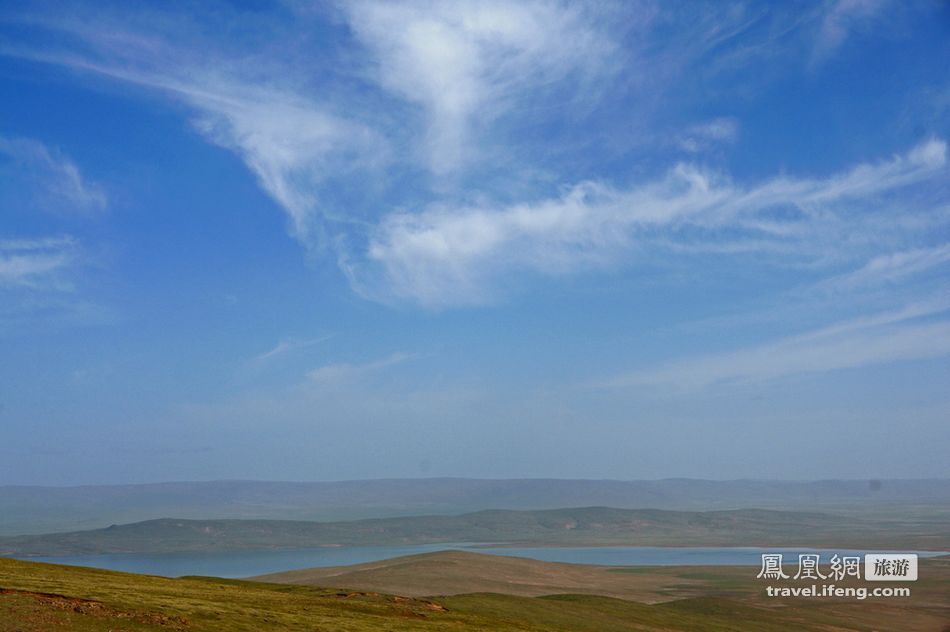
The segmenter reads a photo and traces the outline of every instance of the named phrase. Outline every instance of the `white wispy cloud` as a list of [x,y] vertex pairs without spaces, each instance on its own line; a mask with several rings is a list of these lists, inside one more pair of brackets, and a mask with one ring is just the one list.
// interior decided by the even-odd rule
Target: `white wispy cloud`
[[307,339],[285,339],[281,340],[271,349],[255,357],[255,361],[265,361],[316,345],[327,340],[331,339],[333,334]]
[[518,99],[571,75],[603,74],[610,65],[610,55],[616,48],[589,5],[532,0],[527,2],[351,2],[343,5],[347,18],[358,38],[372,51],[375,64],[372,74],[383,87],[424,109],[427,121],[426,143],[428,168],[439,174],[453,171],[472,158],[480,147],[473,137],[486,125],[517,103]]
[[744,384],[764,382],[795,375],[857,368],[893,362],[938,357],[950,354],[950,320],[946,319],[950,301],[937,300],[926,303],[911,305],[899,310],[863,317],[760,345],[730,352],[694,357],[613,377],[599,382],[599,386],[614,388],[659,386],[687,390],[730,384]]
[[[824,24],[826,46],[836,47],[852,23],[877,12],[877,4],[846,0],[795,18],[793,12],[741,6],[684,12],[649,2],[623,6],[538,0],[523,2],[379,2],[363,0],[339,4],[336,13],[349,31],[342,52],[328,46],[308,47],[313,13],[331,10],[291,2],[292,23],[268,19],[250,21],[222,7],[206,15],[144,10],[135,16],[86,8],[56,16],[31,15],[23,23],[65,35],[53,46],[3,45],[2,52],[62,66],[159,92],[188,106],[194,128],[208,140],[237,154],[290,219],[290,232],[307,248],[330,244],[355,289],[373,300],[411,302],[433,307],[482,303],[495,297],[500,279],[518,271],[555,275],[666,253],[768,254],[801,264],[832,256],[852,261],[921,246],[893,229],[882,199],[902,187],[925,181],[944,170],[946,143],[934,139],[901,156],[824,177],[775,177],[756,184],[737,184],[720,172],[687,164],[676,165],[664,176],[629,186],[547,172],[526,157],[543,155],[548,147],[536,141],[530,152],[518,153],[516,124],[527,122],[534,106],[576,97],[595,108],[602,91],[624,87],[610,96],[634,108],[623,119],[649,119],[685,71],[726,58],[759,59],[765,50],[782,49],[784,35]],[[736,140],[739,120],[724,115],[666,135],[660,144],[694,153]],[[473,178],[480,154],[494,141],[512,163],[497,170],[539,176]],[[360,210],[351,195],[422,170],[440,177],[399,182],[409,202],[368,194]],[[251,51],[214,34],[220,10],[256,45]],[[862,214],[847,204],[861,202],[871,211]],[[886,250],[868,247],[889,238]],[[421,142],[421,153],[405,149]]]
[[90,297],[86,291],[87,269],[95,264],[95,257],[91,256],[81,240],[71,235],[58,234],[39,237],[12,237],[0,238],[0,337],[31,329],[64,326],[80,326],[115,322],[118,316],[113,310]]
[[816,40],[814,52],[815,59],[820,60],[826,58],[842,45],[853,30],[865,24],[871,19],[878,15],[890,4],[890,0],[836,0],[829,3],[827,8],[822,17]]
[[910,276],[922,273],[941,266],[950,263],[950,243],[930,248],[918,248],[883,254],[874,257],[864,265],[851,272],[829,278],[820,284],[823,289],[851,289],[864,286],[900,281]]
[[327,179],[380,160],[386,153],[385,143],[372,129],[361,123],[338,116],[327,106],[269,88],[254,94],[231,95],[227,83],[219,83],[214,88],[222,92],[213,95],[197,94],[184,87],[179,93],[203,112],[195,122],[197,128],[212,141],[239,154],[257,177],[261,185],[289,214],[292,224],[292,233],[306,244],[319,237],[312,232],[319,227],[317,219],[343,219],[322,203],[320,192]]
[[415,359],[418,355],[403,353],[395,353],[384,358],[361,364],[337,363],[325,365],[312,370],[307,375],[308,379],[314,383],[323,385],[357,381],[366,376],[393,366]]
[[[355,111],[337,95],[302,87],[308,77],[304,68],[287,58],[289,49],[257,55],[238,54],[203,30],[190,15],[143,11],[133,20],[104,11],[93,15],[84,9],[75,14],[65,12],[53,19],[31,14],[20,21],[68,36],[60,46],[40,49],[27,44],[1,49],[5,54],[70,68],[160,93],[189,107],[194,128],[209,141],[236,153],[256,177],[262,189],[288,214],[289,232],[305,246],[323,246],[326,221],[354,221],[348,213],[322,200],[327,180],[338,182],[354,172],[371,172],[388,159],[387,141],[362,119],[373,117],[362,110]],[[278,42],[283,35],[276,31],[269,35]],[[69,46],[71,40],[81,44]]]
[[42,199],[50,210],[63,214],[97,212],[105,209],[108,204],[108,198],[102,187],[85,179],[76,164],[61,151],[33,139],[0,137],[0,155],[11,161],[18,177],[23,179],[33,191],[33,197]]
[[68,287],[63,274],[73,266],[77,259],[78,241],[70,236],[54,236],[36,239],[10,239],[0,240],[0,288],[16,288],[37,290],[46,289],[63,289]]
[[[361,179],[391,161],[391,143],[414,137],[415,122],[393,121],[386,99],[366,98],[367,85],[354,90],[350,84],[369,80],[402,101],[421,106],[426,150],[420,160],[438,174],[450,171],[478,153],[479,144],[469,132],[473,126],[484,126],[528,96],[574,73],[580,84],[608,68],[609,39],[598,28],[593,7],[575,7],[550,0],[519,4],[499,3],[354,2],[343,4],[340,11],[362,45],[372,71],[350,69],[348,78],[326,77],[316,85],[299,58],[307,49],[270,49],[258,55],[237,54],[186,16],[145,12],[135,21],[105,12],[93,17],[81,12],[53,17],[31,15],[21,21],[65,33],[80,42],[81,46],[39,49],[26,45],[4,48],[6,53],[100,75],[161,92],[192,107],[194,127],[210,141],[237,153],[257,178],[262,188],[288,213],[292,234],[308,247],[324,244],[326,222],[364,222],[351,210],[323,199],[327,184],[337,187],[350,178]],[[300,29],[263,25],[252,28],[265,42],[297,39],[310,23],[309,9],[296,8]]]
[[559,275],[588,267],[613,263],[628,253],[652,246],[675,247],[714,252],[756,251],[785,254],[805,261],[827,256],[832,244],[838,256],[849,257],[874,242],[894,238],[893,225],[884,230],[872,220],[883,196],[904,186],[945,176],[946,142],[934,139],[924,142],[907,153],[879,163],[862,164],[846,172],[815,180],[780,176],[751,187],[739,187],[722,177],[680,164],[660,180],[624,190],[591,181],[573,186],[556,198],[502,207],[432,208],[419,213],[399,212],[385,217],[370,240],[366,259],[376,267],[362,267],[358,261],[344,261],[354,279],[368,292],[391,292],[391,296],[432,306],[483,302],[491,297],[493,285],[502,274],[520,269]]
[[[480,144],[470,129],[483,131],[494,119],[569,76],[576,78],[579,93],[590,78],[607,72],[612,42],[602,28],[603,10],[547,0],[519,4],[501,3],[354,2],[342,4],[340,12],[361,46],[347,53],[339,67],[314,80],[305,62],[312,53],[301,38],[312,23],[311,8],[291,4],[298,16],[294,28],[270,23],[247,25],[250,33],[271,44],[255,55],[236,50],[202,26],[201,18],[165,12],[143,11],[134,19],[120,13],[82,9],[53,16],[35,14],[19,17],[23,23],[67,35],[56,47],[38,48],[26,43],[2,47],[6,54],[62,66],[162,93],[191,107],[194,127],[207,139],[238,154],[267,193],[288,213],[291,234],[308,248],[325,245],[328,232],[346,235],[368,221],[348,205],[325,199],[326,188],[365,188],[366,179],[383,180],[388,176],[377,171],[391,164],[394,144],[403,147],[423,135],[427,149],[422,156],[400,155],[403,170],[407,156],[440,174],[452,170],[478,153]],[[394,114],[407,103],[422,107],[422,116],[394,120]],[[363,59],[362,69],[345,60]],[[289,39],[301,46],[282,46]]]
[[732,117],[720,117],[703,123],[691,126],[682,133],[678,141],[679,146],[684,150],[691,153],[696,153],[717,145],[735,142],[739,129],[739,121]]
[[121,53],[107,57],[107,62],[94,61],[82,56],[41,53],[22,53],[27,57],[105,76],[164,93],[194,107],[193,126],[210,141],[237,153],[256,177],[261,186],[288,214],[291,233],[306,245],[321,240],[321,221],[331,217],[342,219],[320,203],[322,186],[330,176],[339,178],[345,171],[380,163],[386,154],[385,142],[368,126],[335,113],[330,105],[311,96],[260,80],[243,76],[241,65],[232,61],[213,63],[189,48],[159,47],[151,40],[141,40],[131,35],[122,39],[126,44]]

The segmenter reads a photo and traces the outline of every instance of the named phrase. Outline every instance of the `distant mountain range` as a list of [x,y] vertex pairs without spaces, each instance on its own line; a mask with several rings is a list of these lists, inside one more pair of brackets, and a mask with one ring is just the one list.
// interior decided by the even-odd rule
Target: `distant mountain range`
[[192,520],[168,518],[76,532],[0,537],[0,556],[45,556],[114,553],[160,553],[289,549],[331,546],[365,546],[446,543],[493,543],[518,545],[591,546],[615,545],[660,546],[830,546],[845,548],[882,548],[946,550],[950,547],[950,522],[943,520],[892,521],[868,520],[810,512],[793,512],[752,509],[703,512],[590,507],[535,511],[489,510],[453,516],[442,515],[388,518],[335,522],[253,520]]
[[550,479],[483,479],[433,478],[322,482],[278,482],[226,481],[66,487],[0,486],[0,536],[95,528],[166,517],[201,519],[268,519],[333,521],[418,515],[456,514],[487,509],[533,510],[597,505],[624,508],[646,508],[691,511],[756,508],[850,514],[892,515],[897,518],[919,511],[950,516],[950,479],[861,481],[837,480],[802,482],[742,480],[722,481],[679,479],[644,481]]
[[190,520],[167,518],[85,531],[24,536],[0,537],[0,555],[69,555],[111,553],[156,553],[310,548],[324,546],[362,546],[476,542],[530,545],[600,546],[605,545],[692,546],[788,546],[889,547],[945,550],[950,544],[950,524],[943,521],[918,524],[869,521],[817,513],[746,509],[702,512],[653,509],[613,509],[605,506],[533,511],[489,510],[455,516],[420,516],[336,522],[315,522],[288,520]]

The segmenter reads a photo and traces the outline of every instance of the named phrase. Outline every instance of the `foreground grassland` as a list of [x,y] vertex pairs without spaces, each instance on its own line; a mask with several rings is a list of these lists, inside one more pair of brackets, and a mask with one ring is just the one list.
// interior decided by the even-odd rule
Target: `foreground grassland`
[[[915,596],[905,601],[766,601],[747,577],[749,569],[615,569],[612,574],[642,586],[658,580],[674,600],[650,605],[627,600],[589,595],[556,595],[537,597],[483,593],[419,599],[353,589],[333,589],[206,578],[171,579],[98,570],[0,559],[0,632],[60,630],[102,631],[179,630],[209,631],[320,630],[332,631],[493,630],[600,632],[643,630],[777,631],[782,630],[942,630],[950,620],[950,560],[927,561],[921,570],[923,580],[914,584]],[[676,595],[705,595],[676,599]]]

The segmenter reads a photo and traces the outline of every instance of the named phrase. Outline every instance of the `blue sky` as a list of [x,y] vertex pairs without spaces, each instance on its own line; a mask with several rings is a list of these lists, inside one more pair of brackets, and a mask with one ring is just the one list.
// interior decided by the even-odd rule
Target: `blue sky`
[[0,484],[59,484],[236,478],[310,480],[418,476],[651,478],[823,478],[944,477],[950,440],[950,72],[950,9],[945,3],[848,0],[821,3],[288,2],[4,3],[0,25]]

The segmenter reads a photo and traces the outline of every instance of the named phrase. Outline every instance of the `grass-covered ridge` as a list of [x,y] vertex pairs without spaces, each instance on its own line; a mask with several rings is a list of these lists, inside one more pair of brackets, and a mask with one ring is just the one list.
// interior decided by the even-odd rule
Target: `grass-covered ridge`
[[536,511],[489,510],[454,516],[417,516],[338,522],[263,520],[205,520],[159,519],[95,530],[0,538],[0,555],[58,555],[112,553],[148,553],[303,548],[307,547],[353,545],[387,545],[459,542],[488,542],[532,545],[805,546],[835,546],[845,548],[912,548],[924,550],[947,550],[950,545],[950,523],[939,519],[910,522],[875,520],[860,521],[830,514],[750,509],[700,512],[591,507]]
[[[865,621],[883,629],[941,629],[933,622],[950,620],[950,556],[920,560],[920,580],[913,583],[911,597],[902,599],[872,599],[859,602],[852,599],[773,600],[763,595],[767,582],[756,578],[759,568],[747,566],[610,567],[591,565],[555,563],[458,551],[445,551],[408,556],[349,566],[304,569],[262,576],[258,580],[303,585],[344,585],[355,589],[398,593],[413,596],[466,594],[477,592],[490,592],[539,597],[571,593],[606,596],[642,603],[666,603],[672,611],[704,604],[707,609],[725,610],[737,606],[798,608],[816,619],[825,617],[846,628]],[[830,581],[841,586],[869,586],[864,581]],[[788,564],[787,571],[790,576],[795,573],[794,564]]]
[[[567,594],[532,597],[488,593],[412,598],[350,588],[327,588],[196,577],[173,579],[0,558],[0,632],[36,632],[54,629],[88,632],[166,630],[193,630],[197,632],[291,630],[363,631],[518,630],[525,632],[606,632],[666,630],[757,631],[881,630],[886,631],[938,630],[950,611],[947,588],[950,581],[950,560],[927,560],[924,582],[918,586],[919,596],[911,602],[865,601],[770,601],[720,582],[716,571],[706,571],[703,595],[651,605],[607,597]],[[674,577],[689,570],[664,569]]]
[[[773,602],[713,595],[651,605],[592,595],[557,595],[537,598],[485,593],[418,599],[350,589],[322,588],[207,578],[172,579],[4,559],[0,558],[0,632],[60,630],[103,632],[110,630],[193,630],[197,632],[290,630],[365,631],[517,630],[527,632],[604,632],[636,630],[782,631],[857,630],[906,631],[935,629],[947,611],[945,602],[910,608],[909,604]],[[944,585],[934,585],[928,594],[939,594]]]

